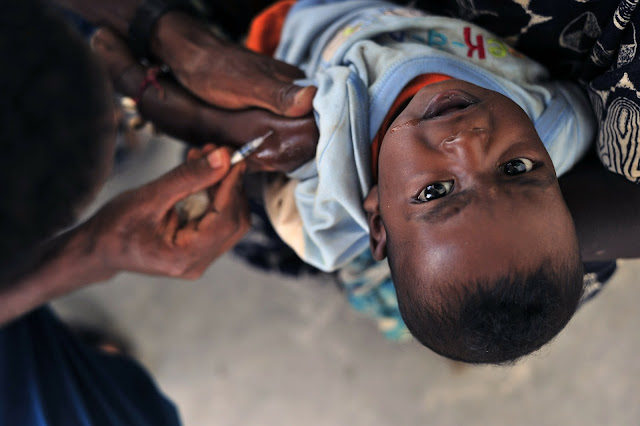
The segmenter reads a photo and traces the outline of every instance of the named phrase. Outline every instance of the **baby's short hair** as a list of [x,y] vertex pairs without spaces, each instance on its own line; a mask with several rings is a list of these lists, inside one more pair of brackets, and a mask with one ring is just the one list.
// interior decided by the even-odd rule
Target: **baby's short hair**
[[[575,312],[583,291],[583,265],[577,253],[571,260],[559,262],[547,259],[532,273],[514,272],[493,280],[480,280],[470,283],[447,283],[447,288],[437,294],[434,300],[426,300],[424,293],[415,287],[422,281],[407,274],[392,273],[398,294],[398,302],[402,316],[408,328],[415,338],[438,354],[457,361],[479,364],[512,364],[521,357],[537,350],[552,339],[563,329]],[[393,265],[391,254],[388,261]]]
[[22,0],[4,4],[0,24],[0,56],[3,65],[0,69],[0,134],[2,150],[0,157],[0,191],[2,197],[0,211],[0,276],[15,268],[15,262],[24,258],[35,245],[75,220],[75,210],[96,185],[96,168],[105,152],[103,140],[112,128],[107,115],[111,112],[110,99],[104,74],[94,59],[85,41],[42,1]]

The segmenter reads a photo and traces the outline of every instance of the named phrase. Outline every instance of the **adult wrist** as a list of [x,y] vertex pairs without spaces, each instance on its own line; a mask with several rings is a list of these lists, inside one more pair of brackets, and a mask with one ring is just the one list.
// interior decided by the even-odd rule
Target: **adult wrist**
[[116,267],[114,267],[111,261],[109,241],[105,233],[101,231],[102,227],[100,218],[96,218],[98,213],[81,224],[69,232],[73,233],[71,246],[76,248],[72,251],[77,259],[81,259],[84,264],[85,274],[77,274],[85,277],[84,281],[88,284],[91,283],[105,281],[116,275],[120,270]]
[[105,254],[102,239],[90,223],[90,219],[71,231],[72,235],[67,249],[78,262],[81,259],[82,266],[78,266],[78,272],[79,282],[74,283],[79,287],[82,287],[88,284],[105,281],[116,275],[119,271],[108,264]]
[[153,58],[152,49],[152,39],[158,24],[162,17],[167,14],[174,11],[178,11],[192,15],[197,15],[197,11],[191,4],[189,0],[143,0],[137,8],[128,28],[128,41],[130,49],[137,58],[143,62],[149,62]]
[[215,37],[201,21],[181,11],[171,11],[162,16],[158,21],[150,40],[152,54],[162,62],[170,66],[174,72],[182,68],[198,62],[200,55],[204,52],[208,55],[211,50],[220,51],[227,45],[225,41]]

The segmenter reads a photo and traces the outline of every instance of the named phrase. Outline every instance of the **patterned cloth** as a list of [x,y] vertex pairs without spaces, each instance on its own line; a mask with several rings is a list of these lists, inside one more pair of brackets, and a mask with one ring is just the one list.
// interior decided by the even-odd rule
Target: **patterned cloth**
[[395,287],[391,279],[390,271],[387,262],[378,262],[373,259],[371,252],[367,250],[338,272],[338,282],[343,289],[350,305],[357,311],[374,320],[385,337],[394,341],[409,340],[411,336],[400,314]]
[[599,124],[597,150],[602,163],[608,170],[623,175],[632,182],[640,183],[640,57],[637,50],[638,42],[637,28],[640,24],[640,13],[637,9],[638,0],[598,1],[570,0],[566,1],[548,0],[445,0],[437,2],[418,0],[416,6],[423,9],[458,17],[478,24],[505,38],[522,52],[546,65],[555,77],[577,79],[581,81],[588,93]]

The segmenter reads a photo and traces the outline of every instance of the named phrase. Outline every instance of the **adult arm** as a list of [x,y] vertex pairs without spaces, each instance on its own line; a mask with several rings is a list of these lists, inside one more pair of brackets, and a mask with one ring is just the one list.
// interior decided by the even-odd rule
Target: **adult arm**
[[130,53],[124,41],[109,29],[99,28],[91,40],[91,47],[106,69],[117,92],[138,100],[137,108],[142,117],[154,123],[157,128],[180,139],[196,145],[201,145],[214,139],[217,144],[236,148],[250,140],[272,129],[273,133],[259,149],[259,150],[247,159],[248,171],[273,171],[290,172],[314,157],[318,138],[318,133],[314,118],[311,114],[296,118],[277,116],[264,109],[254,108],[237,111],[214,107],[195,97],[179,85],[169,76],[160,75],[157,80],[160,88],[150,85],[141,93],[140,89],[148,72]]
[[621,176],[607,171],[599,161],[595,155],[590,155],[571,171],[560,178],[560,186],[575,223],[584,261],[601,260],[609,260],[621,258],[640,258],[640,187]]
[[[235,244],[249,228],[249,216],[242,188],[242,178],[246,165],[242,162],[230,169],[229,152],[223,149],[215,150],[209,145],[202,150],[191,151],[187,162],[158,179],[137,189],[123,193],[107,204],[86,222],[45,244],[26,269],[12,279],[5,279],[0,285],[0,325],[5,323],[30,310],[54,298],[93,283],[109,279],[120,271],[128,271],[193,279],[201,276],[211,262]],[[182,224],[174,206],[177,202],[192,193],[207,188],[212,203],[203,217]]]
[[[295,67],[269,57],[257,54],[235,44],[219,39],[199,20],[178,11],[170,11],[158,19],[150,38],[150,48],[155,57],[169,65],[175,78],[193,94],[209,104],[231,109],[241,109],[249,107],[260,107],[279,115],[291,117],[301,117],[311,112],[315,88],[293,85],[295,79],[303,77],[303,73]],[[142,0],[56,0],[58,4],[73,10],[94,24],[111,28],[126,39],[129,24]]]

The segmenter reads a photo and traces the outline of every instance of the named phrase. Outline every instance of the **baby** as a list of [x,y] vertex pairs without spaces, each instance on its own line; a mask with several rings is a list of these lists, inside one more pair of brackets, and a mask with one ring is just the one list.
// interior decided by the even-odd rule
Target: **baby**
[[300,1],[288,11],[275,56],[301,67],[319,89],[314,104],[320,136],[315,160],[290,173],[286,182],[272,185],[267,192],[267,209],[276,229],[304,260],[326,271],[339,269],[370,248],[374,260],[388,259],[402,317],[412,334],[431,350],[453,359],[473,363],[505,363],[536,350],[554,337],[572,317],[582,293],[583,272],[574,225],[559,188],[556,175],[567,171],[584,153],[594,137],[593,119],[585,97],[574,86],[549,81],[545,70],[481,28],[459,20],[424,15],[417,11],[378,1]]
[[388,257],[402,315],[413,335],[433,350],[454,359],[471,362],[504,362],[538,348],[563,328],[573,313],[582,292],[582,269],[574,226],[559,188],[551,159],[528,116],[505,96],[460,80],[449,80],[423,87],[393,122],[383,140],[378,161],[379,182],[371,189],[364,203],[368,218],[373,256],[378,260]]

